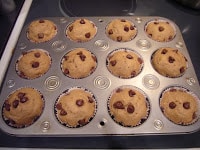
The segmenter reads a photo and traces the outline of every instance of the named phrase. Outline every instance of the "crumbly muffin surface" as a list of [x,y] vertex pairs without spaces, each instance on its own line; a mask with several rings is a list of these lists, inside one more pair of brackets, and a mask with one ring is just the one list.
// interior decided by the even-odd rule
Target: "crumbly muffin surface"
[[171,77],[173,78],[178,77],[184,74],[187,68],[187,60],[183,54],[178,50],[173,48],[165,47],[167,48],[161,48],[159,49],[153,54],[152,59],[152,64],[156,71],[162,75],[167,77]]
[[61,95],[58,99],[55,106],[56,111],[56,115],[59,121],[69,127],[74,127],[83,126],[90,122],[90,118],[91,119],[94,117],[96,109],[96,105],[94,96],[89,92],[84,90],[84,89],[75,88]]
[[146,29],[145,29],[148,36],[152,39],[159,42],[166,42],[170,41],[175,37],[176,33],[174,28],[169,22],[165,21],[161,21],[157,20],[158,21],[152,21],[147,24]]
[[108,107],[111,115],[117,123],[119,123],[123,126],[136,126],[143,122],[142,121],[142,120],[146,120],[148,116],[148,110],[149,110],[146,98],[143,93],[135,89],[129,88],[118,88],[111,96],[109,99],[109,102]]
[[28,27],[27,31],[27,35],[28,39],[32,42],[39,43],[48,41],[52,39],[57,33],[57,28],[56,26],[52,21],[48,20],[36,20],[32,22],[31,23]]
[[115,41],[122,42],[126,42],[131,40],[136,36],[137,32],[137,30],[134,24],[131,22],[127,20],[123,19],[114,19],[116,20],[112,20],[108,25],[106,29],[106,33],[108,37]]
[[7,123],[12,126],[15,127],[25,127],[30,125],[35,122],[42,113],[44,106],[44,101],[43,97],[40,92],[35,89],[26,87],[28,88],[22,88],[17,90],[10,94],[6,100],[5,99],[3,110],[3,116]]
[[51,58],[48,52],[44,50],[38,49],[33,49],[35,50],[26,51],[28,52],[23,52],[22,56],[17,60],[16,65],[16,70],[20,77],[27,79],[34,79],[39,77],[45,74],[49,69],[51,65]]
[[66,29],[66,34],[69,38],[70,39],[73,41],[80,42],[86,42],[92,39],[93,39],[97,32],[97,28],[94,23],[87,19],[79,19],[77,20],[76,20],[68,26],[67,31]]

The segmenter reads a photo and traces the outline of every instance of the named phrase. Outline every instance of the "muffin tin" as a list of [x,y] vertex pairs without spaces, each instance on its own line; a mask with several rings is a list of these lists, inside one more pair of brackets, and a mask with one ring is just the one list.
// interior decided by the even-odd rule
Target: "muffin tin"
[[[83,136],[106,135],[138,135],[161,134],[177,134],[190,133],[199,130],[200,124],[200,120],[198,120],[193,124],[186,126],[178,125],[168,120],[161,111],[159,104],[159,100],[163,90],[164,90],[168,87],[174,86],[183,87],[195,94],[199,105],[197,114],[199,117],[200,105],[199,103],[200,93],[199,83],[183,38],[177,25],[169,19],[157,16],[133,16],[117,17],[81,17],[92,21],[97,26],[97,33],[94,38],[86,42],[74,42],[67,38],[65,33],[68,25],[75,20],[80,18],[76,17],[66,18],[55,18],[51,17],[47,18],[41,18],[35,19],[47,19],[52,21],[56,24],[58,32],[54,38],[44,43],[36,43],[30,42],[27,38],[26,32],[29,24],[26,24],[23,28],[17,43],[1,88],[0,103],[0,127],[5,132],[17,136],[39,136],[43,135],[48,136]],[[107,106],[109,97],[113,90],[123,85],[134,86],[144,92],[148,98],[150,106],[149,116],[145,122],[135,127],[124,127],[118,124],[110,117]],[[38,120],[33,124],[24,128],[12,128],[5,123],[2,116],[2,109],[4,102],[10,93],[22,87],[28,87],[32,87],[38,90],[43,94],[45,102],[45,106],[42,114]],[[56,117],[54,109],[56,101],[60,94],[73,87],[81,87],[90,91],[93,93],[97,103],[97,108],[95,116],[87,125],[77,128],[69,128],[60,124]],[[60,65],[63,56],[69,51],[77,47],[82,47],[87,49],[93,53],[97,58],[97,67],[91,75],[81,79],[73,79],[65,76],[61,70]],[[139,54],[144,61],[144,64],[141,72],[135,77],[127,79],[118,78],[109,72],[106,65],[106,60],[109,53],[119,48],[123,48],[133,50]],[[163,47],[171,47],[180,50],[187,59],[188,67],[186,71],[181,77],[175,78],[164,77],[155,71],[151,63],[151,56],[157,49]],[[15,64],[21,53],[32,49],[43,49],[48,51],[52,59],[51,67],[46,74],[38,78],[30,80],[19,77],[15,70]],[[114,19],[126,19],[133,22],[137,29],[137,34],[134,39],[127,42],[119,42],[111,40],[106,34],[105,30],[109,22]],[[170,42],[158,42],[151,39],[145,32],[145,25],[151,20],[165,20],[173,25],[176,31],[175,37]]]

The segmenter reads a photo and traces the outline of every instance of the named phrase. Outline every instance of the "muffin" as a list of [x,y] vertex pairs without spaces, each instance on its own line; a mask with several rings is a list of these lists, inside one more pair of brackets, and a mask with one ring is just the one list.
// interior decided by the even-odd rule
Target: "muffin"
[[154,40],[160,42],[166,42],[170,41],[175,37],[176,33],[174,26],[169,22],[165,20],[156,20],[148,22],[145,28],[145,31],[148,36],[149,37]]
[[57,33],[57,28],[55,24],[51,21],[50,20],[46,20],[40,19],[41,20],[36,20],[30,23],[29,27],[28,25],[27,34],[27,38],[32,42],[39,43],[48,41],[52,39]]
[[156,51],[152,56],[152,64],[156,71],[162,75],[168,77],[175,78],[180,76],[184,74],[187,68],[187,60],[183,54],[178,50],[173,48],[165,47],[166,48],[161,48]]
[[34,79],[39,77],[45,74],[49,69],[51,65],[51,57],[50,57],[48,52],[44,50],[40,49],[34,49],[26,52],[23,52],[21,56],[19,58],[16,63],[16,71],[18,75],[22,78],[29,79]]
[[116,20],[112,20],[108,25],[106,29],[106,33],[108,37],[115,41],[120,42],[126,42],[132,40],[136,35],[137,34],[137,30],[134,24],[131,22],[127,20],[123,19],[114,19]]
[[86,42],[92,39],[93,39],[97,32],[97,28],[93,22],[87,19],[78,19],[73,22],[67,27],[66,32],[67,37],[73,41],[80,42]]
[[61,63],[61,67],[63,74],[71,78],[78,79],[84,78],[92,74],[95,70],[97,65],[97,61],[96,56],[91,53],[91,52],[84,48],[76,48],[70,51],[66,54],[64,56],[62,59]]
[[136,88],[126,86],[124,87],[120,87],[114,90],[111,95],[108,101],[108,109],[111,116],[114,120],[115,121],[121,125],[127,127],[132,127],[137,126],[143,123],[148,117],[150,109],[149,108],[149,102],[143,92]]
[[58,98],[55,104],[55,113],[57,118],[60,123],[68,127],[75,128],[83,126],[87,124],[91,121],[94,116],[96,112],[96,103],[94,95],[85,89],[81,88],[73,88],[66,91],[58,97]]
[[163,91],[160,100],[160,106],[163,113],[169,120],[176,124],[183,125],[189,125],[195,122],[198,118],[198,113],[197,115],[198,108],[197,97],[193,94],[187,90],[183,88],[179,87],[171,87]]
[[135,52],[131,50],[125,49],[119,49],[110,53],[107,58],[107,67],[108,69],[113,75],[118,77],[128,79],[126,78],[131,78],[136,76],[141,72],[143,65],[143,61],[141,57]]
[[41,93],[35,89],[29,87],[26,87],[18,89],[10,94],[5,101],[3,105],[2,113],[3,118],[8,125],[13,127],[20,128],[26,127],[32,124],[39,118],[43,111],[44,105],[44,99]]

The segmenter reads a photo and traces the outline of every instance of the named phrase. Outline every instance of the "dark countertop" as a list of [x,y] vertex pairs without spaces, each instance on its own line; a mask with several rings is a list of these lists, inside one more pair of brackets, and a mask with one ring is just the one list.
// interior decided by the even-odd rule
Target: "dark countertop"
[[15,0],[15,9],[13,11],[9,12],[3,12],[3,9],[1,5],[0,8],[0,21],[1,19],[0,27],[0,31],[1,35],[4,35],[0,37],[0,59],[2,55],[4,50],[9,37],[15,22],[22,6],[24,2],[24,0]]
[[[173,135],[156,135],[134,136],[107,136],[85,137],[16,137],[8,135],[0,131],[0,147],[22,147],[31,148],[35,147],[39,148],[124,148],[122,149],[131,148],[193,148],[200,147],[200,131],[193,133],[189,134]],[[200,59],[198,58],[200,53],[199,51],[200,33],[199,26],[200,28],[200,10],[195,10],[189,9],[179,5],[172,0],[138,0],[137,3],[137,7],[135,11],[135,16],[160,16],[168,18],[174,21],[178,25],[181,30],[195,69],[200,82]],[[26,23],[36,18],[43,17],[58,17],[63,16],[59,10],[58,5],[58,0],[34,0],[27,18]]]

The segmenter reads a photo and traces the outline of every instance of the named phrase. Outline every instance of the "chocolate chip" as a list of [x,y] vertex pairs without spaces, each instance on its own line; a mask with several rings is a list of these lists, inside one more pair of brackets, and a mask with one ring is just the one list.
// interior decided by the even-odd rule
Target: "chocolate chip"
[[121,22],[126,22],[126,20],[125,19],[121,19]]
[[4,106],[7,111],[11,111],[10,110],[11,105],[6,102],[5,101]]
[[170,102],[169,105],[170,108],[173,109],[177,106],[176,105],[174,102]]
[[133,59],[133,56],[129,54],[128,55],[127,53],[126,58],[131,59]]
[[116,91],[116,93],[119,93],[123,90],[119,88],[118,88]]
[[25,55],[29,52],[24,51],[23,50],[22,55]]
[[164,27],[160,26],[158,27],[160,28],[158,28],[160,32],[164,31]]
[[76,105],[79,106],[79,107],[84,105],[84,100],[83,99],[80,99],[76,100]]
[[168,40],[172,40],[173,38],[173,36],[169,36]]
[[118,42],[122,41],[122,36],[118,36],[117,39]]
[[39,23],[44,23],[45,21],[41,19],[40,21],[39,19]]
[[128,32],[129,31],[129,27],[125,26],[124,29],[124,31]]
[[186,109],[190,109],[190,102],[184,102],[183,105],[184,108]]
[[20,72],[19,76],[26,79],[27,78],[25,74],[23,73],[25,72]]
[[169,92],[176,92],[178,90],[174,88],[173,88],[169,90],[171,91]]
[[38,52],[33,54],[35,55],[34,56],[37,58],[41,57],[40,56],[40,53]]
[[161,54],[165,54],[169,51],[167,49],[163,49],[161,53]]
[[68,115],[67,114],[67,112],[63,109],[61,109],[60,114],[62,116]]
[[69,74],[69,70],[67,68],[64,70],[64,74],[67,75]]
[[171,55],[170,57],[169,55],[168,60],[169,63],[173,63],[175,60]]
[[152,37],[152,34],[149,34],[149,37]]
[[70,26],[69,29],[70,33],[73,29],[73,26]]
[[90,73],[94,72],[95,68],[96,67],[91,67],[90,71],[92,72]]
[[127,108],[127,112],[129,113],[133,113],[135,110],[134,106],[131,104],[129,104]]
[[132,77],[135,77],[136,75],[136,71],[132,71],[131,74]]
[[156,25],[160,23],[158,22],[154,22],[155,25],[156,23]]
[[135,91],[131,90],[128,91],[130,92],[128,92],[130,97],[132,97],[136,94]]
[[88,96],[88,101],[89,103],[93,103],[94,101],[94,99],[93,98]]
[[124,109],[124,105],[123,104],[121,101],[118,101],[114,103],[113,106],[114,108],[119,109]]
[[180,69],[180,73],[184,73],[185,71],[185,67],[181,67]]
[[21,101],[19,102],[24,103],[28,101],[28,97],[24,97],[19,100]]
[[32,64],[32,68],[38,68],[39,66],[39,62],[33,62]]
[[44,38],[44,33],[38,33],[38,38],[40,39]]
[[130,30],[134,30],[135,28],[135,27],[131,25],[130,28]]
[[113,61],[110,61],[111,66],[115,66],[117,62],[116,60],[111,60]]
[[113,34],[113,30],[111,28],[108,32],[109,35]]
[[81,125],[85,125],[86,123],[85,119],[81,119],[83,120],[79,120],[78,123]]
[[80,54],[82,55],[79,55],[80,59],[83,61],[85,61],[86,57],[84,54]]
[[67,61],[69,57],[70,56],[65,55],[64,57],[65,61]]
[[196,119],[197,117],[196,113],[194,112],[192,116],[193,119]]
[[56,108],[59,110],[63,109],[62,108],[62,104],[61,103],[57,103],[59,104],[56,104]]
[[23,98],[25,95],[25,93],[19,92],[17,96],[18,96],[19,99]]
[[143,62],[143,61],[139,56],[138,59],[137,59],[140,64],[144,63]]
[[90,32],[86,33],[85,36],[86,38],[90,38],[91,35]]
[[13,108],[17,108],[17,107],[19,104],[19,100],[14,100],[12,104]]
[[85,24],[85,23],[84,19],[81,19],[80,22],[80,24]]
[[96,57],[92,55],[92,59],[96,62],[97,62],[97,58]]
[[76,54],[78,55],[82,55],[83,54],[82,51],[80,51]]

